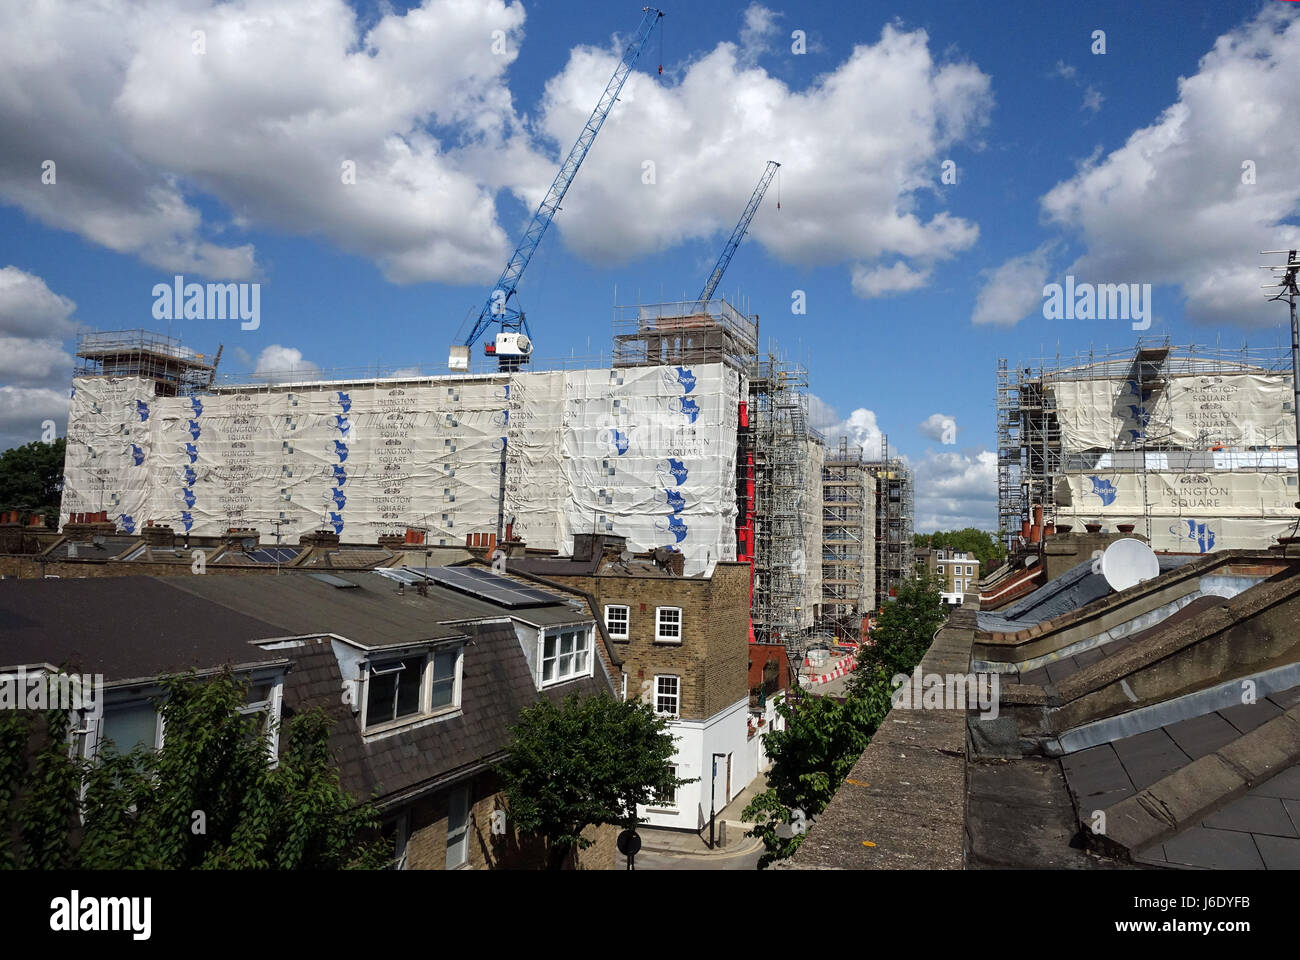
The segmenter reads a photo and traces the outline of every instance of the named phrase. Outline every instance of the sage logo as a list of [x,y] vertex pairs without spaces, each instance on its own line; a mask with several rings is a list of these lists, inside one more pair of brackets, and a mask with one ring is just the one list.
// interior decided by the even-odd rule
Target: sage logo
[[923,674],[918,665],[911,676],[899,673],[893,676],[891,682],[895,689],[891,695],[891,706],[900,709],[933,709],[965,711],[969,708],[977,708],[981,714],[980,720],[996,720],[999,710],[1000,676],[996,673],[944,674]]
[[1208,522],[1203,522],[1193,519],[1186,519],[1179,521],[1170,527],[1170,532],[1179,539],[1181,545],[1195,545],[1199,553],[1206,553],[1212,550],[1216,542],[1217,535]]
[[203,409],[203,405],[199,398],[195,397],[191,397],[191,405],[194,417],[197,418],[202,415]]
[[1073,275],[1067,275],[1065,285],[1054,283],[1043,286],[1043,317],[1050,320],[1131,320],[1133,330],[1147,330],[1151,322],[1151,284],[1106,284],[1076,283]]
[[681,388],[684,394],[690,394],[696,386],[697,378],[690,369],[678,366],[664,370],[662,375],[665,384],[671,388]]
[[191,443],[184,443],[184,449],[185,453],[189,458],[189,462],[192,464],[196,462],[198,454],[197,447]]
[[123,514],[119,516],[119,521],[125,533],[130,534],[134,534],[136,523],[133,516]]
[[1098,497],[1103,505],[1110,506],[1116,498],[1118,492],[1112,481],[1095,475],[1086,476],[1092,488],[1084,494]]
[[147,422],[149,415],[149,409],[148,404],[143,401],[137,400],[136,403],[136,411],[140,418],[141,422]]
[[135,444],[131,444],[131,453],[135,466],[139,466],[143,464],[145,457],[142,448]]
[[328,522],[334,529],[336,534],[341,534],[344,527],[344,520],[340,514],[332,511],[328,513]]
[[681,543],[686,539],[689,530],[682,517],[676,514],[671,514],[664,520],[655,521],[655,530],[672,534],[675,543]]
[[183,510],[180,515],[183,526],[185,531],[188,532],[192,529],[193,521],[192,513]]
[[68,897],[59,897],[51,900],[50,930],[57,932],[130,932],[134,941],[149,940],[151,935],[151,897],[82,897],[75,888]]
[[351,402],[350,395],[341,391],[337,391],[338,402],[344,414],[350,412]]
[[175,275],[172,284],[158,283],[151,289],[154,298],[153,317],[160,320],[179,320],[183,319],[214,320],[239,319],[242,330],[257,330],[260,326],[260,283],[185,283],[183,275]]
[[689,470],[679,458],[669,458],[656,463],[656,471],[661,483],[668,487],[667,480],[669,477],[674,481],[671,486],[681,486],[688,478]]
[[701,411],[695,399],[683,397],[672,401],[670,407],[674,413],[680,414],[684,418],[687,423],[695,423],[699,416]]
[[193,440],[197,441],[201,435],[201,428],[197,420],[191,419],[187,421],[187,428]]

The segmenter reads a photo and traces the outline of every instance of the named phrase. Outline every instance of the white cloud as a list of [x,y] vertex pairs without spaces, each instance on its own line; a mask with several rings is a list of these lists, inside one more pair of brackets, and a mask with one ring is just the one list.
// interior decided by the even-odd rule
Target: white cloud
[[883,434],[877,422],[876,412],[866,408],[857,408],[844,418],[840,418],[834,408],[814,394],[809,394],[809,423],[826,437],[828,450],[838,445],[838,438],[843,437],[863,449],[865,459],[872,460],[881,458]]
[[1104,99],[1103,95],[1093,86],[1089,85],[1085,90],[1082,104],[1079,110],[1088,110],[1094,113],[1099,112]]
[[1062,60],[1058,60],[1053,73],[1055,76],[1059,76],[1069,80],[1075,79],[1077,72],[1077,68],[1072,65],[1068,65]]
[[5,385],[0,387],[0,451],[44,439],[44,421],[53,420],[58,433],[63,433],[66,426],[69,402],[68,388],[59,390],[44,388],[28,389]]
[[75,301],[50,290],[43,279],[11,265],[0,269],[0,450],[42,439],[44,420],[53,419],[59,432],[65,428],[68,402],[67,395],[75,360],[62,348],[61,339],[73,335],[79,327],[73,318],[76,308]]
[[[975,139],[992,105],[990,78],[969,62],[936,62],[924,30],[908,32],[890,24],[875,44],[858,44],[848,58],[804,90],[794,90],[762,69],[744,64],[734,43],[724,42],[686,66],[679,83],[670,87],[634,72],[556,222],[567,246],[596,263],[624,262],[690,239],[725,237],[768,158],[781,161],[781,210],[769,198],[754,220],[750,235],[776,257],[795,264],[848,263],[867,271],[878,260],[915,262],[923,268],[972,246],[978,237],[978,226],[944,210],[924,214],[920,198],[935,197],[941,163],[953,146]],[[617,60],[614,51],[579,47],[546,89],[540,126],[558,142],[567,143],[582,124]],[[655,184],[642,184],[643,162],[655,162]],[[870,291],[869,272],[863,272],[856,288]],[[540,199],[540,184],[529,199]]]
[[900,261],[888,267],[881,266],[871,269],[856,265],[852,271],[852,287],[855,294],[864,299],[912,291],[925,285],[930,276],[931,270],[912,270],[904,263]]
[[321,369],[314,363],[304,360],[302,352],[298,349],[275,344],[265,347],[258,357],[252,377],[272,381],[282,381],[317,378]]
[[943,442],[950,429],[954,438],[958,430],[954,416],[941,413],[935,413],[927,417],[918,427],[922,434],[935,441]]
[[70,385],[74,364],[74,358],[64,350],[58,340],[0,337],[0,383],[23,386],[43,386],[56,389]]
[[[1277,324],[1285,314],[1261,298],[1258,250],[1296,247],[1300,242],[1300,228],[1293,223],[1300,210],[1300,128],[1289,120],[1300,78],[1300,18],[1283,4],[1269,4],[1253,19],[1221,37],[1201,60],[1196,74],[1179,80],[1178,97],[1152,124],[1134,132],[1125,144],[1101,159],[1087,160],[1076,175],[1054,187],[1041,201],[1048,219],[1078,234],[1087,250],[1068,272],[1087,282],[1132,282],[1173,285],[1186,300],[1187,314],[1196,321],[1250,325]],[[1245,163],[1253,164],[1256,183],[1243,183]]]
[[1048,258],[1051,246],[1045,245],[1031,253],[1010,259],[994,270],[984,272],[985,282],[978,294],[972,316],[972,323],[976,325],[992,324],[1002,326],[1013,326],[1030,314],[1041,313],[1044,287],[1048,280]]
[[772,51],[771,39],[778,33],[776,22],[780,15],[756,2],[747,7],[743,15],[743,25],[739,34],[740,44],[740,62],[751,65],[756,62],[760,55]]
[[41,278],[11,265],[0,269],[0,335],[42,338],[65,338],[76,332],[77,326],[72,317],[76,307],[75,302],[64,296],[53,293]]
[[997,459],[994,451],[980,450],[970,454],[957,452],[927,452],[923,459],[913,465],[915,512],[914,529],[918,532],[931,532],[941,529],[961,529],[967,527],[996,531],[997,513]]
[[[259,273],[252,245],[221,236],[228,227],[255,226],[325,238],[339,248],[375,260],[391,280],[467,282],[491,278],[505,260],[508,239],[496,220],[494,193],[500,186],[551,179],[516,121],[504,73],[518,53],[524,14],[521,3],[432,0],[406,13],[388,12],[363,33],[354,10],[342,0],[103,0],[94,4],[66,0],[35,5],[0,5],[0,128],[25,131],[0,148],[0,196],[42,222],[167,270],[237,281]],[[201,193],[220,200],[231,222],[205,220],[195,201]],[[507,34],[505,55],[490,52],[495,28]],[[57,163],[55,185],[40,182],[44,160]],[[205,30],[205,53],[193,52],[194,29]],[[342,164],[356,164],[356,183],[343,183]]]

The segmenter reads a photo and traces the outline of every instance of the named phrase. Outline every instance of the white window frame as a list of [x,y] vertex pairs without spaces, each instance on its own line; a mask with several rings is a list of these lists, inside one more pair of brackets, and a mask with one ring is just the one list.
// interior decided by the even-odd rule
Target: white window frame
[[[462,678],[465,646],[461,643],[399,652],[377,652],[361,662],[362,680],[360,684],[360,719],[363,736],[394,731],[431,718],[459,712],[462,704]],[[417,658],[422,660],[418,709],[414,713],[375,724],[369,724],[369,686],[375,667],[384,667],[398,662]],[[432,703],[435,658],[438,653],[456,653],[451,704],[433,708]]]
[[[468,863],[468,833],[470,817],[470,803],[469,788],[467,784],[450,789],[448,794],[446,859],[444,868],[450,870],[464,868]],[[456,832],[453,838],[452,821],[452,811],[456,806],[459,799],[459,808],[464,809],[463,824]],[[452,863],[454,845],[459,847],[459,862]]]
[[[681,698],[681,677],[677,675],[654,675],[653,702],[655,715],[675,718],[680,718]],[[662,693],[660,689],[660,679],[676,681],[673,694]],[[660,696],[672,698],[674,706],[671,712],[660,709]]]
[[[606,629],[611,639],[630,639],[630,605],[611,604],[605,606],[604,611]],[[610,613],[615,610],[623,612],[622,625],[622,632],[617,632],[610,619]]]
[[[678,644],[682,643],[684,628],[684,620],[682,608],[669,606],[657,606],[655,622],[656,626],[655,637],[655,643],[671,643]],[[664,612],[676,612],[676,636],[664,635],[663,630],[663,616]]]
[[973,565],[966,565],[965,570],[965,575],[969,577],[973,575]]
[[[593,628],[585,624],[572,624],[539,630],[537,661],[537,672],[539,689],[591,676],[595,654],[592,638]],[[573,656],[575,664],[579,652],[585,653],[585,664],[580,668],[575,667],[568,673],[562,675],[559,671],[559,661],[564,656]],[[566,655],[561,652],[561,638],[566,634],[572,634],[575,638],[575,644],[572,653]],[[556,665],[555,675],[549,678],[545,677],[545,666],[548,661],[554,661]],[[546,643],[548,639],[555,639],[555,654],[550,657],[546,657]]]
[[[674,788],[671,795],[661,799],[655,795],[648,805],[650,809],[668,812],[674,812],[678,810],[678,800],[679,788]],[[668,765],[672,776],[676,777],[678,773],[679,767],[676,763]]]

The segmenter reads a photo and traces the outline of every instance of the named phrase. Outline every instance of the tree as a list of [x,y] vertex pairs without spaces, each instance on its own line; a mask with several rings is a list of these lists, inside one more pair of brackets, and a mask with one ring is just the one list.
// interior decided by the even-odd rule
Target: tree
[[872,645],[862,647],[859,653],[859,667],[850,678],[848,689],[849,695],[864,695],[866,688],[862,685],[874,682],[876,671],[883,671],[887,677],[911,671],[928,650],[935,633],[947,621],[948,609],[944,604],[938,587],[928,575],[918,580],[905,580],[900,583],[897,597],[885,605],[871,634]]
[[888,695],[882,700],[850,697],[841,703],[831,697],[803,697],[796,705],[784,700],[777,705],[777,714],[785,720],[785,729],[764,734],[763,744],[773,763],[767,777],[768,789],[756,796],[742,812],[743,819],[757,824],[747,835],[761,837],[766,849],[758,865],[763,869],[774,860],[790,856],[802,842],[808,821],[822,812],[866,746],[888,710]]
[[[125,754],[107,742],[92,761],[68,756],[68,713],[53,710],[35,716],[13,712],[0,719],[0,796],[6,809],[0,829],[9,845],[0,850],[1,864],[31,868],[134,869],[327,869],[380,867],[387,855],[375,836],[380,821],[370,805],[358,805],[342,788],[327,746],[329,721],[318,709],[297,715],[280,732],[285,745],[275,766],[270,764],[262,716],[242,714],[248,683],[227,672],[202,682],[193,676],[167,678],[159,707],[167,733],[161,750],[139,747]],[[42,744],[31,761],[28,748],[34,741]]]
[[29,511],[45,514],[47,526],[56,526],[62,496],[65,450],[65,439],[59,438],[49,443],[38,441],[0,452],[0,509]]
[[902,582],[896,599],[887,603],[872,634],[873,645],[860,649],[859,662],[847,685],[847,696],[842,703],[828,697],[805,697],[797,704],[781,703],[777,710],[786,721],[786,729],[764,735],[764,745],[772,762],[767,789],[750,803],[741,816],[757,825],[748,835],[762,837],[766,848],[759,867],[791,855],[803,841],[807,821],[823,811],[891,709],[895,674],[911,672],[925,654],[947,615],[937,586],[928,579]]
[[919,547],[944,548],[949,547],[955,550],[969,552],[981,563],[981,573],[987,574],[1000,565],[1006,556],[1005,544],[1002,538],[990,532],[968,527],[963,529],[946,532],[940,531],[930,534],[914,534],[914,546]]
[[616,701],[606,695],[583,698],[573,693],[558,706],[545,697],[523,710],[514,728],[508,759],[499,767],[512,820],[519,829],[545,837],[549,845],[548,869],[560,869],[572,853],[592,844],[581,832],[588,827],[615,823],[635,827],[637,807],[695,780],[675,777],[670,762],[676,750],[667,719],[655,715],[649,704]]

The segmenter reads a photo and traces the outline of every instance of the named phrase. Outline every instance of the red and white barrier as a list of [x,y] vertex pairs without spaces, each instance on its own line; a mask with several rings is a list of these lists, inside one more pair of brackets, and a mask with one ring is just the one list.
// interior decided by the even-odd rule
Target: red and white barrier
[[809,684],[815,685],[825,683],[843,676],[856,668],[856,657],[849,656],[842,659],[836,667],[830,673],[807,678]]

